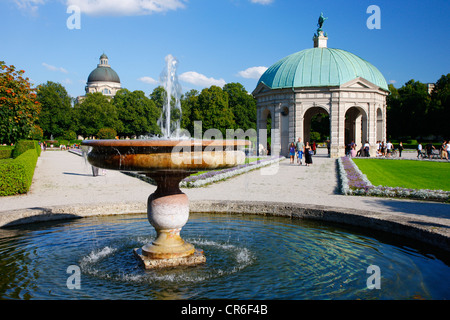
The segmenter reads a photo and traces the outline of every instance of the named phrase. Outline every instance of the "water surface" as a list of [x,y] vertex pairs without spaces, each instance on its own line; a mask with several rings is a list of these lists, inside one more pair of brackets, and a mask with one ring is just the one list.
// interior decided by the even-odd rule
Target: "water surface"
[[[185,240],[204,250],[207,260],[204,265],[155,271],[145,270],[139,267],[132,251],[153,240],[156,233],[147,220],[146,214],[95,217],[59,222],[33,224],[0,230],[0,298],[9,299],[260,299],[450,299],[450,271],[448,255],[442,255],[420,245],[391,237],[376,237],[326,223],[270,217],[229,215],[192,214],[181,234]],[[370,265],[378,266],[381,274],[380,289],[368,289],[366,280],[373,275],[367,272]],[[81,270],[79,288],[74,288],[73,273],[71,266]]]

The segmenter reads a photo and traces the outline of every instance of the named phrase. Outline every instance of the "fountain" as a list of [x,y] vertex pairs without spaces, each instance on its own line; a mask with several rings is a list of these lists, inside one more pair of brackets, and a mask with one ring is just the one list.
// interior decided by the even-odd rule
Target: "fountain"
[[159,121],[164,138],[129,140],[93,140],[85,141],[81,144],[92,148],[87,155],[87,159],[91,165],[105,169],[137,172],[145,175],[153,179],[157,185],[156,191],[149,196],[147,207],[148,220],[157,232],[157,237],[153,242],[135,250],[135,255],[147,269],[199,264],[205,262],[206,258],[201,250],[186,242],[180,236],[181,229],[187,223],[189,216],[189,202],[187,197],[179,188],[180,181],[195,172],[227,168],[244,163],[245,155],[243,148],[251,143],[243,140],[204,140],[187,138],[180,135],[179,119],[171,119],[174,108],[181,114],[180,99],[181,90],[177,80],[176,71],[177,60],[170,55],[166,56],[166,67],[161,76],[167,95],[162,115]]

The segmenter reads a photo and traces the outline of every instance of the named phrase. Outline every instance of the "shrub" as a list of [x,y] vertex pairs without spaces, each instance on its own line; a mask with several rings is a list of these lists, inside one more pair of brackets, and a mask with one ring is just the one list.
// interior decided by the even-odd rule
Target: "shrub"
[[31,185],[38,156],[35,147],[26,151],[14,159],[6,159],[0,160],[0,196],[6,196],[27,193]]
[[14,148],[13,146],[0,146],[0,159],[6,159],[11,158],[12,154],[12,152]]
[[12,153],[12,158],[16,158],[30,149],[35,149],[39,157],[41,150],[39,145],[37,141],[31,140],[19,140],[16,144]]
[[116,137],[117,133],[113,128],[103,128],[98,131],[97,136],[100,139],[113,139]]
[[316,141],[320,141],[321,137],[320,133],[318,132],[310,132],[310,142],[314,141],[318,142]]
[[57,146],[59,147],[59,146],[63,145],[67,146],[69,145],[69,141],[67,140],[58,140]]
[[75,132],[71,130],[67,130],[69,131],[65,131],[63,136],[64,140],[76,140],[77,138],[77,136],[76,132]]

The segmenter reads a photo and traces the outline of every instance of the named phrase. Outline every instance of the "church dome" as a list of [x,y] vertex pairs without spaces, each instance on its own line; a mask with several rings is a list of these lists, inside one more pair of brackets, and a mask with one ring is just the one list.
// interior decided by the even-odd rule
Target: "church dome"
[[347,82],[360,77],[387,91],[388,91],[387,82],[379,70],[371,64],[363,59],[349,52],[339,49],[335,49],[323,47],[315,47],[292,54],[282,59],[269,67],[259,80],[258,83],[263,83],[272,89],[292,88],[301,87],[326,87],[339,86]]
[[89,83],[96,82],[113,82],[120,83],[120,79],[117,73],[112,69],[108,63],[108,57],[104,54],[102,54],[100,58],[100,63],[98,64],[96,69],[95,69],[89,74],[87,82]]
[[89,76],[87,81],[88,83],[97,82],[115,82],[120,83],[120,80],[117,74],[112,68],[108,67],[98,67],[92,71]]

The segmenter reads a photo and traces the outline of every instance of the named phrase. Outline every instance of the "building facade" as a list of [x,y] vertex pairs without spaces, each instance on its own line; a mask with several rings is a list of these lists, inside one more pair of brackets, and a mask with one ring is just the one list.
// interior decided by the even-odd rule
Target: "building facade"
[[327,43],[328,38],[320,26],[313,38],[314,47],[293,54],[280,60],[266,70],[259,80],[255,89],[252,94],[257,101],[257,114],[258,144],[265,145],[265,133],[269,116],[271,120],[271,154],[289,155],[289,144],[301,138],[303,142],[310,141],[311,118],[319,114],[328,114],[330,121],[330,157],[339,157],[345,155],[345,146],[354,141],[359,149],[367,141],[371,147],[371,156],[375,155],[376,141],[386,141],[386,98],[389,93],[387,83],[381,72],[370,63],[351,53],[343,50],[328,48]]
[[[113,70],[109,64],[109,60],[106,54],[102,54],[99,59],[99,63],[95,69],[89,74],[85,88],[86,94],[91,93],[99,92],[106,96],[111,98],[114,97],[117,92],[121,87],[120,79],[117,73]],[[78,96],[77,99],[77,103],[81,103],[85,96]]]

